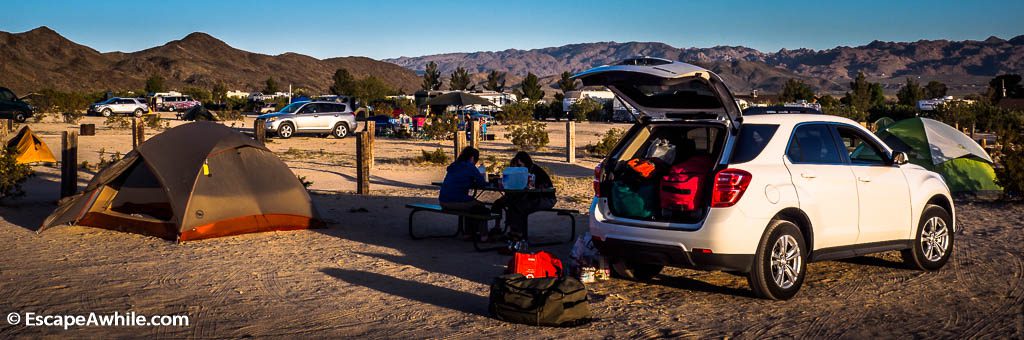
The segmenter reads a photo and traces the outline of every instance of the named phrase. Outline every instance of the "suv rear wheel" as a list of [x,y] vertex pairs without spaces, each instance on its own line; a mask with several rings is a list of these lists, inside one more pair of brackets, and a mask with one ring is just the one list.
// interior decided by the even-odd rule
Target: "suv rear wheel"
[[645,281],[649,280],[661,272],[664,266],[656,264],[633,263],[623,260],[612,261],[611,267],[612,271],[619,277],[636,281]]
[[23,123],[26,121],[27,117],[26,113],[22,112],[15,112],[13,117],[14,121],[19,123]]
[[134,116],[137,117],[142,117],[143,115],[143,110],[141,109],[136,109],[134,112]]
[[332,131],[332,135],[337,138],[341,139],[346,137],[349,133],[349,131],[348,126],[344,123],[340,123],[340,122],[335,125],[335,126]]
[[807,251],[804,239],[798,228],[794,223],[784,220],[774,220],[767,229],[764,236],[758,246],[748,278],[748,282],[755,295],[761,298],[776,300],[787,300],[793,297],[800,289],[806,275],[806,257]]
[[104,117],[109,117],[113,114],[112,113],[111,109],[108,108],[101,111],[101,115]]
[[901,254],[905,263],[917,269],[931,271],[937,270],[944,266],[951,256],[953,245],[953,222],[948,212],[943,207],[928,204],[925,208],[911,249],[902,250]]
[[291,137],[294,133],[294,128],[291,123],[283,123],[279,128],[277,133],[279,137],[283,139],[287,139]]

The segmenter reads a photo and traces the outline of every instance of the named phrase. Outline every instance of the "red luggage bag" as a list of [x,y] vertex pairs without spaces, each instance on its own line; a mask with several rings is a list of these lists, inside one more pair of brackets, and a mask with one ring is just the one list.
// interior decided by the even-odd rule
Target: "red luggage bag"
[[510,261],[507,269],[509,273],[516,273],[521,274],[528,278],[561,277],[563,267],[561,261],[553,255],[543,250],[533,254],[516,252]]
[[685,161],[672,166],[666,175],[662,178],[660,190],[660,208],[665,209],[687,211],[695,210],[701,192],[700,187],[701,183],[708,175],[713,163],[710,157],[700,155],[691,157]]

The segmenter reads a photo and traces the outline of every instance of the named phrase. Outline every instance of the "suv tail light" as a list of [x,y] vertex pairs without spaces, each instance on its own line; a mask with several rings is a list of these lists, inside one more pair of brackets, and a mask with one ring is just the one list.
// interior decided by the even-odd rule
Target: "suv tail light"
[[600,187],[601,183],[602,172],[603,172],[602,168],[603,168],[602,163],[598,163],[594,170],[594,179],[593,184],[595,197],[601,197]]
[[715,208],[730,207],[736,204],[740,199],[750,183],[752,176],[749,172],[738,169],[724,169],[716,174],[712,192],[711,207]]

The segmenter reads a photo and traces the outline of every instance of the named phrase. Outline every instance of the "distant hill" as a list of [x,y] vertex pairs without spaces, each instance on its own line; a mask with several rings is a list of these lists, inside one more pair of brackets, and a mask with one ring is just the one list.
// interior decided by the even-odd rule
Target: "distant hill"
[[705,66],[720,74],[735,92],[746,92],[755,89],[771,92],[777,91],[785,80],[791,78],[802,79],[821,91],[844,91],[857,72],[865,72],[871,80],[881,82],[891,91],[899,88],[906,77],[921,77],[921,81],[936,80],[945,81],[953,93],[974,93],[983,91],[989,79],[998,74],[1024,72],[1024,35],[1008,40],[992,37],[983,41],[971,41],[923,40],[915,42],[886,42],[876,41],[863,46],[851,47],[842,46],[824,50],[796,49],[768,53],[741,46],[721,46],[706,48],[678,48],[659,42],[604,42],[577,44],[529,50],[512,49],[493,52],[453,53],[414,57],[403,57],[384,60],[421,72],[428,62],[436,62],[445,76],[457,67],[463,67],[473,72],[486,72],[493,69],[519,76],[532,72],[541,76],[550,76],[566,71],[576,72],[637,55],[645,55],[689,62]]
[[346,68],[357,77],[374,76],[403,91],[413,91],[419,87],[420,79],[415,73],[399,66],[363,57],[341,57],[322,60],[295,53],[289,53],[273,56],[239,50],[205,33],[192,33],[182,39],[169,42],[161,46],[130,53],[117,52],[101,53],[89,47],[72,42],[47,27],[42,27],[21,33],[0,32],[0,85],[14,89],[18,94],[49,87],[64,90],[98,91],[109,89],[141,89],[149,75],[159,74],[165,78],[168,86],[179,89],[186,86],[200,86],[208,89],[221,80],[231,89],[254,91],[263,88],[264,81],[271,76],[286,88],[287,84],[325,93],[335,69]]

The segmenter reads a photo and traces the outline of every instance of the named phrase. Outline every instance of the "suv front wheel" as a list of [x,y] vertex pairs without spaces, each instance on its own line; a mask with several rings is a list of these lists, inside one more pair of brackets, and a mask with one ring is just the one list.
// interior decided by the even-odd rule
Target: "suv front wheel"
[[101,111],[101,115],[104,117],[109,117],[113,114],[112,113],[111,109],[107,108],[108,109],[104,109]]
[[25,112],[15,112],[13,118],[15,122],[19,123],[23,123],[27,120],[27,116]]
[[928,204],[925,208],[911,249],[903,250],[901,254],[905,263],[917,269],[931,271],[937,270],[944,266],[951,256],[953,245],[952,219],[947,211],[943,207]]
[[774,220],[767,229],[764,236],[758,246],[747,281],[755,295],[761,298],[776,300],[787,300],[793,297],[800,289],[806,275],[806,257],[807,251],[804,239],[798,228],[794,223],[784,220]]
[[332,135],[337,138],[341,139],[346,137],[349,133],[349,131],[348,126],[344,123],[337,123],[332,131]]
[[283,123],[279,128],[277,133],[279,137],[283,139],[287,139],[293,136],[294,132],[294,127],[289,123]]

